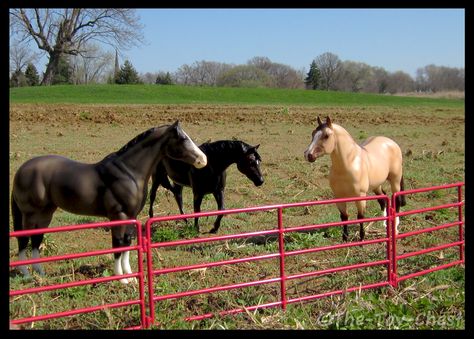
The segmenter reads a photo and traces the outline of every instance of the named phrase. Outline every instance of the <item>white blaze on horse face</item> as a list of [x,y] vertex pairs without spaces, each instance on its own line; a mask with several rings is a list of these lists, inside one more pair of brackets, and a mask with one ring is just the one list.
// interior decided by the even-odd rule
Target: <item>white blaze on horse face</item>
[[194,167],[199,169],[205,167],[207,164],[207,157],[191,139],[183,130],[184,135],[189,139],[189,140],[194,153],[197,153],[198,156],[193,164]]
[[310,161],[309,156],[309,154],[313,154],[315,158],[320,154],[314,154],[314,150],[316,146],[317,147],[320,137],[321,139],[322,132],[321,130],[315,133],[311,142],[304,154],[307,161]]

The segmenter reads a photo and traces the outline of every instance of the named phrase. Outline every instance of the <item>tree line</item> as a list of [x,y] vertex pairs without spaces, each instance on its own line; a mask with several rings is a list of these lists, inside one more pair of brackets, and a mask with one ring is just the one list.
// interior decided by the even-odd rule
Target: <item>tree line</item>
[[[13,33],[18,38],[10,44],[10,87],[43,85],[66,84],[113,83],[122,84],[138,83],[157,84],[177,84],[195,86],[298,88],[312,90],[326,90],[369,93],[434,92],[449,90],[464,91],[465,76],[464,69],[433,65],[428,65],[418,69],[414,78],[402,71],[390,72],[381,67],[375,67],[361,62],[342,60],[334,53],[326,52],[310,60],[308,73],[304,69],[296,70],[290,66],[272,61],[267,57],[261,56],[253,57],[244,64],[231,64],[204,60],[182,65],[175,72],[163,71],[139,74],[128,59],[123,65],[119,65],[117,51],[139,45],[143,39],[139,19],[133,9],[31,9],[10,9],[10,37]],[[48,59],[45,72],[40,76],[34,64],[40,55],[26,47],[25,42],[31,42],[43,53],[47,53]],[[116,48],[115,59],[112,53],[101,49],[104,44]]]

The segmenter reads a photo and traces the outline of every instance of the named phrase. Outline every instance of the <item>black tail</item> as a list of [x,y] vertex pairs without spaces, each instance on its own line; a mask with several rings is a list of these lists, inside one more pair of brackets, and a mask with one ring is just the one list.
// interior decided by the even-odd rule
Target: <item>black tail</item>
[[[405,206],[406,204],[406,200],[405,195],[401,195],[400,197],[401,199],[400,204],[401,206]],[[404,182],[403,175],[402,175],[400,183],[400,187],[401,191],[404,191]]]
[[22,214],[12,194],[11,200],[11,204],[13,223],[14,229],[15,231],[19,231],[22,230]]

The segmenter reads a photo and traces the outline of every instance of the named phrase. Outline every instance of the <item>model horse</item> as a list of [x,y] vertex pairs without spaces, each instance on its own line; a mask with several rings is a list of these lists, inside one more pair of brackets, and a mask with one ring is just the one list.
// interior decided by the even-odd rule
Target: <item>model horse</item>
[[[264,180],[260,168],[261,158],[257,151],[259,145],[255,146],[251,146],[243,141],[225,140],[208,143],[204,143],[198,147],[207,155],[208,163],[206,167],[199,169],[194,168],[187,164],[165,157],[157,166],[152,176],[152,187],[150,191],[150,201],[149,216],[153,218],[153,205],[156,195],[156,191],[160,185],[173,192],[181,214],[184,214],[183,210],[182,193],[183,186],[192,187],[194,202],[194,212],[199,212],[203,197],[207,194],[213,193],[219,210],[224,210],[224,191],[226,183],[226,169],[232,164],[236,163],[239,171],[245,175],[257,186],[263,185]],[[216,233],[219,229],[221,220],[224,215],[220,215],[216,218],[213,229],[209,233]],[[199,232],[198,218],[195,218],[195,228]],[[168,177],[172,178],[173,184],[168,180]]]
[[[152,128],[135,137],[119,150],[106,156],[102,161],[92,164],[81,163],[61,156],[53,155],[40,156],[29,160],[22,165],[15,174],[11,199],[14,231],[48,227],[55,211],[58,207],[75,214],[105,217],[111,220],[120,220],[135,219],[144,206],[149,178],[157,163],[165,157],[185,162],[197,168],[203,168],[207,162],[206,156],[192,141],[176,121],[174,124]],[[112,248],[130,246],[133,228],[125,226],[112,227]],[[129,262],[129,251],[114,253],[115,258],[114,271],[115,275],[132,274]],[[39,258],[39,248],[43,238],[43,234],[31,236],[32,244],[32,258]],[[20,260],[26,260],[26,248],[30,237],[18,237]],[[41,275],[45,274],[40,264],[34,264],[33,269]],[[24,265],[18,268],[24,276],[29,276],[28,270]],[[121,279],[121,283],[128,283],[130,279]]]
[[[368,137],[362,144],[358,145],[347,131],[342,127],[334,123],[327,117],[324,124],[318,116],[318,126],[312,133],[312,141],[304,153],[305,159],[310,162],[314,162],[317,158],[326,154],[330,155],[332,164],[329,176],[330,186],[336,198],[340,198],[366,196],[369,191],[373,191],[376,195],[385,194],[381,186],[387,179],[390,183],[392,194],[404,189],[402,170],[402,153],[400,147],[392,140],[383,136]],[[355,201],[358,212],[358,219],[364,218],[366,200]],[[348,220],[346,203],[337,203],[342,222]],[[396,211],[406,204],[404,196],[397,196],[396,205]],[[347,241],[348,237],[347,225],[343,226],[343,241]],[[379,199],[378,201],[382,210],[386,216],[385,200]],[[364,240],[364,232],[363,223],[360,223],[360,239]],[[397,216],[395,227],[397,234],[399,221]]]

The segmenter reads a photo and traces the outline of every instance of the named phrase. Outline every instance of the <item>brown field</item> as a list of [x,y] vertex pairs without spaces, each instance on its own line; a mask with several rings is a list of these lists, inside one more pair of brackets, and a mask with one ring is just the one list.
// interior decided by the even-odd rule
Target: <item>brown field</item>
[[[184,129],[197,143],[235,138],[251,144],[259,144],[265,183],[258,189],[232,166],[228,170],[226,193],[226,208],[236,208],[270,204],[333,198],[327,180],[330,164],[329,156],[310,164],[304,160],[303,153],[308,144],[318,114],[322,116],[330,115],[333,121],[345,127],[358,142],[372,135],[384,135],[392,138],[400,145],[404,154],[404,173],[406,189],[464,181],[464,144],[465,128],[464,111],[460,109],[420,107],[333,107],[317,108],[302,106],[180,105],[106,105],[10,104],[10,187],[16,170],[25,161],[37,155],[58,154],[80,161],[91,163],[99,161],[108,154],[117,150],[138,134],[151,127],[180,120]],[[99,229],[79,234],[72,243],[70,235],[58,234],[46,238],[43,252],[51,254],[65,253],[82,249],[110,247],[110,234]],[[66,279],[90,277],[112,269],[111,256],[97,261],[92,260],[78,267],[69,262],[61,266],[45,265],[48,275]],[[224,217],[218,234],[226,234],[273,228],[274,216],[235,215]],[[317,220],[339,219],[334,206],[324,209],[310,208],[302,212],[291,213],[286,217],[289,224],[303,224]],[[154,205],[155,215],[166,215],[179,213],[172,194],[160,188]],[[275,269],[266,267],[260,271],[246,265],[238,265],[239,271],[232,266],[225,269],[226,278],[245,275],[251,279],[270,275]],[[99,220],[91,217],[79,217],[58,209],[50,227]],[[164,261],[194,262],[195,249],[186,251],[170,250],[165,252]],[[294,271],[311,269],[317,262],[327,260],[326,265],[332,259],[328,256],[310,257],[306,260],[294,259]],[[92,320],[86,325],[74,318],[60,324],[66,328],[94,328],[102,326]],[[239,243],[233,247],[227,244],[212,251],[225,255],[240,253]],[[192,192],[185,188],[183,196],[185,211],[192,212]],[[251,320],[237,325],[246,328],[277,328],[276,321],[269,321],[266,327],[259,327]],[[203,200],[202,210],[215,210],[215,201],[211,195]],[[202,306],[202,301],[188,301],[184,308],[192,313]],[[203,218],[200,222],[201,232],[210,230],[214,218]],[[11,317],[27,316],[21,312],[31,311],[32,307],[27,305],[21,310],[11,311]],[[16,258],[17,240],[10,240],[10,258]],[[369,231],[369,238],[385,231],[379,224]],[[120,327],[126,324],[108,316],[110,328]],[[220,306],[219,300],[209,298],[205,307]],[[409,202],[412,208],[424,204],[429,198]],[[138,218],[143,221],[147,220],[148,202]],[[378,206],[375,202],[369,209],[371,215],[379,214]],[[301,285],[289,286],[295,295],[301,292]],[[197,280],[210,285],[217,277],[207,281],[208,275]],[[262,289],[257,295],[274,295],[272,291]],[[402,246],[416,248],[421,241]],[[182,223],[174,224],[168,223],[168,227],[184,227]],[[335,233],[334,242],[340,242],[340,233]],[[191,274],[186,273],[182,280],[189,282]],[[125,291],[136,292],[136,287],[128,286]],[[35,307],[48,302],[35,300]],[[311,288],[317,288],[322,282],[317,280]],[[210,249],[204,246],[198,250],[204,253]],[[349,231],[352,237],[357,232],[355,227]],[[42,284],[38,276],[33,284]],[[183,260],[183,253],[193,254]]]

